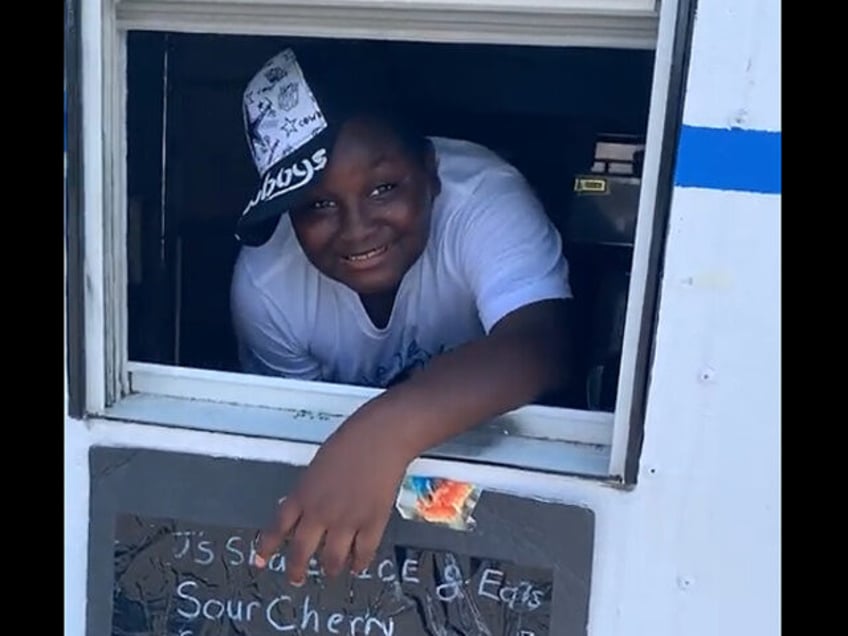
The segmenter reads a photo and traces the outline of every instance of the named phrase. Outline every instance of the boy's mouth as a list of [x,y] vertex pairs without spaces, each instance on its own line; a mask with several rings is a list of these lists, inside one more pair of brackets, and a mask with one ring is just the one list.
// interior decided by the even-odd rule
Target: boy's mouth
[[379,247],[368,250],[360,253],[342,256],[344,260],[352,263],[359,263],[370,260],[379,256],[386,252],[389,246],[390,245],[386,244]]

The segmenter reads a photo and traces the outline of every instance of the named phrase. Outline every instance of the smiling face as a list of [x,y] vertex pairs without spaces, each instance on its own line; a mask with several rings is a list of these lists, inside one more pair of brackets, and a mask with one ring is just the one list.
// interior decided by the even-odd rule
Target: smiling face
[[413,149],[389,126],[373,119],[356,118],[345,124],[331,152],[329,162],[317,184],[311,187],[301,204],[291,211],[291,221],[300,244],[310,262],[324,274],[346,285],[361,295],[383,294],[394,291],[405,274],[422,253],[428,240],[432,205],[439,188],[434,151],[428,141],[424,150]]

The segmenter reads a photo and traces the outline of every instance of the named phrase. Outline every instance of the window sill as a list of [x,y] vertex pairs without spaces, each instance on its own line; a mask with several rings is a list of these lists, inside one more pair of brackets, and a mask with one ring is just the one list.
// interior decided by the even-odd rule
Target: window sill
[[[129,363],[132,393],[119,400],[102,414],[107,419],[145,423],[240,435],[320,444],[361,404],[380,392],[373,389],[154,365]],[[602,478],[608,476],[613,422],[613,414],[588,412],[531,405],[497,418],[430,451],[427,456],[514,467],[538,471]]]

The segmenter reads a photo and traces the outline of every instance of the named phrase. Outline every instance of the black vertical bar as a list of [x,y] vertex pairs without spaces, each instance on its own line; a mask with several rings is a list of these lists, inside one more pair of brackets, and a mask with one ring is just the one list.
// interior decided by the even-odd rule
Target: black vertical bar
[[67,287],[67,342],[68,414],[73,417],[83,417],[85,410],[84,282],[84,233],[82,129],[81,69],[80,0],[65,0],[66,17],[65,36],[66,163],[65,208]]
[[128,97],[127,101],[128,167],[128,201],[140,207],[135,213],[140,214],[141,270],[129,283],[128,297],[129,359],[135,361],[166,363],[171,360],[169,340],[170,327],[166,286],[167,273],[164,249],[163,203],[164,127],[165,50],[167,35],[147,32],[129,32],[127,42]]

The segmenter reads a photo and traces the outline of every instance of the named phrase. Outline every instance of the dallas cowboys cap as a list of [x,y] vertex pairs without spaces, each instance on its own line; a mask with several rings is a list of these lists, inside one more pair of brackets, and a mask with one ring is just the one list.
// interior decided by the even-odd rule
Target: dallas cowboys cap
[[269,239],[281,215],[295,206],[311,184],[315,183],[327,165],[332,148],[343,124],[352,116],[373,110],[390,108],[391,98],[385,89],[386,83],[372,63],[363,69],[368,60],[356,55],[328,60],[313,52],[297,53],[288,48],[269,59],[248,83],[243,96],[244,126],[250,150],[260,178],[256,192],[244,209],[237,223],[236,238],[245,245],[261,245]]

